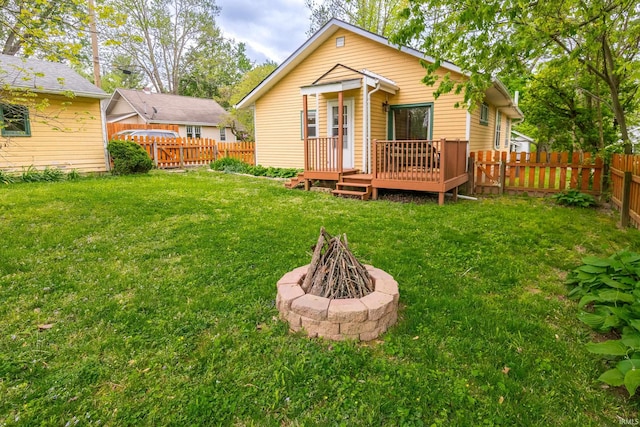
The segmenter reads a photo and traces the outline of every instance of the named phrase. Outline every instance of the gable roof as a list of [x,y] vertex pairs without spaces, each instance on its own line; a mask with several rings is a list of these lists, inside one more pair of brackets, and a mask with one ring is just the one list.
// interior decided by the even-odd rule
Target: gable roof
[[108,94],[84,78],[64,64],[0,54],[0,84],[11,87],[29,89],[39,93],[64,94],[71,92],[80,97],[95,98],[99,99],[108,98]]
[[[386,38],[335,18],[329,21],[291,55],[277,68],[237,104],[235,108],[245,108],[251,105],[274,86],[292,70],[308,57],[322,44],[340,29],[349,31],[368,39],[400,51],[425,61],[434,63],[435,59],[418,50],[409,47],[394,45]],[[507,108],[509,116],[522,118],[523,114],[513,102],[510,95],[502,83],[496,79],[488,90],[488,95],[493,98],[504,97],[500,104],[500,108]],[[467,75],[461,68],[449,62],[442,61],[440,66],[446,70],[455,72],[460,74]],[[367,74],[373,74],[369,70]]]
[[110,115],[117,102],[126,102],[147,124],[171,124],[216,126],[225,119],[228,114],[217,102],[212,99],[195,98],[170,94],[154,93],[125,89],[116,89],[109,102],[106,111],[108,121],[113,121],[124,118],[122,114],[118,115]]

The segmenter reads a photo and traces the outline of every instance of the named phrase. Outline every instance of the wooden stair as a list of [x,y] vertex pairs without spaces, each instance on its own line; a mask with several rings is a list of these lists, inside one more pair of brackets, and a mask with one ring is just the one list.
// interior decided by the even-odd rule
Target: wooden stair
[[304,180],[304,172],[300,173],[295,177],[291,178],[289,182],[285,182],[284,186],[287,188],[292,189],[298,187]]
[[363,200],[367,200],[370,198],[372,190],[372,175],[368,174],[349,174],[341,177],[340,181],[336,183],[336,189],[331,192],[335,195],[354,196],[361,198]]

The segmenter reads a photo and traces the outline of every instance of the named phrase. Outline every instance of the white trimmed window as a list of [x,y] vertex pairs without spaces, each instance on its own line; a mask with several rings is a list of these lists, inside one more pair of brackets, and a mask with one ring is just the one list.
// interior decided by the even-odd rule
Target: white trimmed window
[[501,146],[501,137],[502,133],[501,128],[502,114],[499,110],[496,114],[496,120],[495,135],[494,146],[496,150],[499,150]]
[[505,134],[504,143],[504,148],[509,148],[510,138],[511,119],[510,118],[506,118]]
[[489,121],[489,108],[488,104],[484,103],[481,104],[480,117],[480,124],[484,125],[488,125]]
[[[307,129],[309,138],[316,138],[318,134],[317,133],[317,115],[315,110],[308,110],[307,113],[308,117],[307,118]],[[300,127],[301,131],[301,139],[304,139],[303,124],[304,121],[303,112],[301,112],[301,117],[300,121],[301,125]]]
[[201,126],[188,126],[186,127],[187,137],[192,138],[201,138]]
[[220,127],[220,141],[226,141],[226,128],[222,127]]

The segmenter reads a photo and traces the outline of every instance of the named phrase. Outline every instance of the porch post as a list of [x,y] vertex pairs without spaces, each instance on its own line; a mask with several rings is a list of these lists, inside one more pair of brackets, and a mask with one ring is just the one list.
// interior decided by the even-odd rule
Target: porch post
[[303,115],[302,119],[303,121],[302,125],[303,129],[304,153],[304,169],[306,172],[309,168],[308,147],[308,125],[307,127],[308,119],[308,101],[306,93],[303,97]]
[[337,152],[338,164],[338,172],[341,174],[343,171],[343,138],[344,112],[343,114],[344,108],[343,92],[341,90],[338,94],[338,143]]

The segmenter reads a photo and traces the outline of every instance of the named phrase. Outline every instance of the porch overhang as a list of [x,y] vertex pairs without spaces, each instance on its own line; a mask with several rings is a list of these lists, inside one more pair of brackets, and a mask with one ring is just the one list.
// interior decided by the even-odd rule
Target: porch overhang
[[326,93],[330,93],[341,92],[350,90],[354,89],[358,89],[362,87],[362,79],[350,79],[348,80],[305,86],[301,88],[301,95],[310,95]]
[[301,87],[301,95],[313,95],[318,94],[342,92],[355,89],[359,89],[365,85],[372,88],[378,87],[381,90],[392,95],[396,94],[399,88],[395,82],[382,76],[367,70],[358,71],[351,69],[350,70],[362,76],[357,78],[348,78],[326,82],[320,82],[323,78],[333,70],[338,67],[349,68],[338,64],[328,72],[310,85]]

